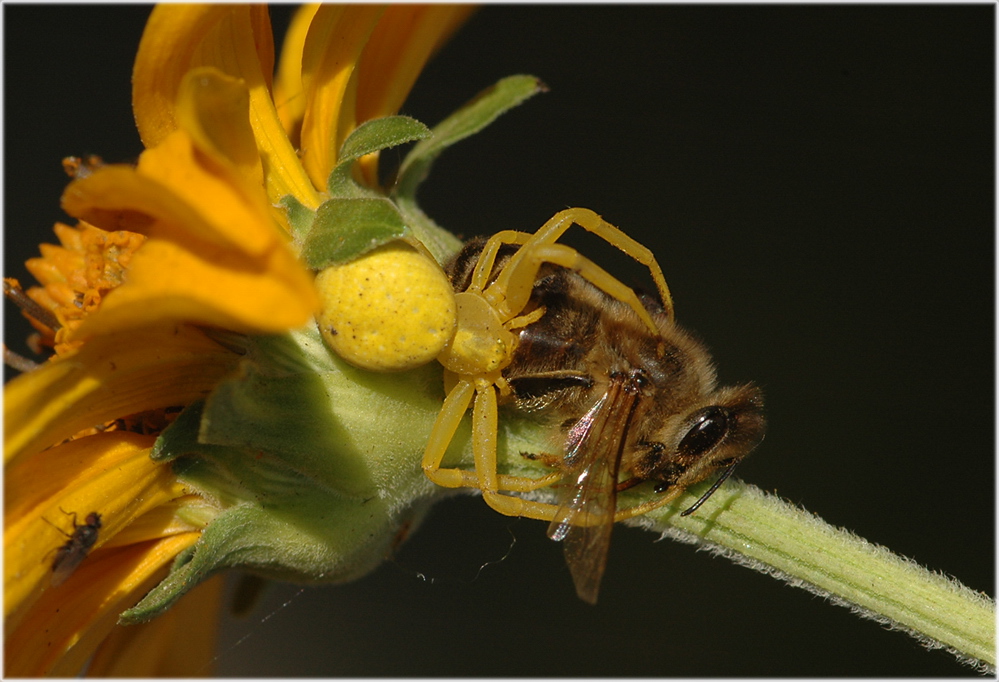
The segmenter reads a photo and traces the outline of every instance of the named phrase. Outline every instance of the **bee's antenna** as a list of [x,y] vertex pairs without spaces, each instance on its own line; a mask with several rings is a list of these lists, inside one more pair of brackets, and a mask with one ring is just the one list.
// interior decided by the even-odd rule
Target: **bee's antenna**
[[711,495],[715,493],[720,486],[730,477],[738,463],[738,460],[728,467],[713,485],[691,506],[680,514],[680,516],[688,516],[698,509]]

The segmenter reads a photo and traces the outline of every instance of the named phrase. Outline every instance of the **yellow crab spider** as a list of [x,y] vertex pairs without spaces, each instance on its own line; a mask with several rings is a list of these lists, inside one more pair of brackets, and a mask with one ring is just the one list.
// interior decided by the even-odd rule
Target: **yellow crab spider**
[[[550,485],[562,476],[558,471],[536,479],[498,474],[496,456],[498,393],[505,396],[512,391],[502,372],[511,362],[519,340],[516,331],[538,320],[545,312],[542,307],[522,316],[535,285],[539,270],[545,262],[571,269],[610,296],[630,306],[655,335],[659,330],[633,290],[572,248],[556,242],[574,223],[608,242],[648,268],[659,291],[666,313],[672,316],[672,300],[662,272],[652,252],[588,209],[572,208],[558,213],[534,234],[506,230],[491,237],[482,250],[466,290],[455,294],[457,309],[457,328],[438,358],[444,367],[448,394],[433,427],[421,462],[428,479],[444,487],[476,487],[492,509],[509,516],[522,516],[551,521],[557,507],[504,494],[499,491],[526,492]],[[470,404],[472,408],[472,442],[474,471],[440,467],[446,451]],[[499,249],[504,244],[520,245],[518,250],[504,265],[494,280],[490,281]]]

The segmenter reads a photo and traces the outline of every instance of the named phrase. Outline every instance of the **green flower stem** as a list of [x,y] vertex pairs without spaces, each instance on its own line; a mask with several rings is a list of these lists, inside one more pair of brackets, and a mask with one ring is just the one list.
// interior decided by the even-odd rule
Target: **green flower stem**
[[960,659],[985,671],[994,671],[996,658],[995,635],[995,603],[985,595],[970,589],[953,579],[931,571],[840,528],[833,527],[815,515],[737,480],[725,485],[695,513],[684,518],[678,513],[697,498],[689,493],[671,505],[629,522],[682,541],[703,545],[742,564],[770,574],[824,596],[862,615],[913,635],[930,648],[944,647]]

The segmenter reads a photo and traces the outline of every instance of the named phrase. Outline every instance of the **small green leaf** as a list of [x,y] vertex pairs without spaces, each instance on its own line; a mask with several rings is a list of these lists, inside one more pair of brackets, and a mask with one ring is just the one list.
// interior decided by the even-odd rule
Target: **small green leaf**
[[349,135],[342,145],[339,156],[339,162],[352,161],[374,152],[393,147],[412,141],[425,139],[431,136],[431,131],[426,125],[412,118],[404,116],[390,116],[364,122]]
[[382,198],[335,198],[324,202],[318,209],[312,230],[308,235],[303,246],[302,256],[307,266],[315,270],[321,270],[333,264],[349,261],[390,241],[407,236],[409,232],[399,212],[389,200]]
[[457,142],[480,131],[491,123],[499,116],[534,95],[548,89],[537,77],[525,75],[506,77],[481,93],[433,129],[433,135],[417,144],[409,153],[400,168],[395,193],[400,196],[412,198],[418,186],[426,176],[432,163],[443,150]]
[[292,195],[286,195],[280,200],[279,204],[284,210],[293,236],[297,241],[305,238],[312,226],[315,217],[315,213],[300,202]]
[[354,178],[352,169],[356,161],[351,160],[338,163],[331,172],[327,180],[327,194],[332,198],[348,199],[365,198],[377,198],[381,196],[378,192],[357,182]]
[[364,122],[348,136],[341,148],[337,164],[327,178],[327,192],[332,197],[357,198],[377,196],[373,191],[360,185],[353,180],[352,169],[355,161],[365,155],[413,141],[425,139],[431,135],[430,129],[417,120],[403,116],[390,116]]

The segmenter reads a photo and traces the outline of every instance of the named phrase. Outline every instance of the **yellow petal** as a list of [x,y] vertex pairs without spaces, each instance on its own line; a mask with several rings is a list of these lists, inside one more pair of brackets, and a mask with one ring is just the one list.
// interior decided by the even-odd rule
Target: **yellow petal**
[[[357,72],[356,121],[364,121],[394,114],[399,111],[428,59],[470,15],[475,6],[454,4],[434,5],[396,4],[388,7],[371,36],[363,52]],[[377,154],[372,154],[360,159],[361,172],[369,185],[377,185]]]
[[261,192],[198,153],[186,132],[177,129],[158,146],[143,153],[138,167],[106,166],[83,179],[71,183],[62,197],[65,211],[109,228],[127,227],[151,236],[131,258],[126,282],[103,297],[100,308],[69,335],[74,340],[164,321],[184,321],[261,333],[279,332],[305,324],[319,304],[309,275],[290,250]]
[[34,371],[20,375],[5,385],[4,399],[5,458],[9,466],[17,457],[38,452],[84,429],[130,414],[164,407],[184,405],[207,395],[219,380],[235,368],[239,356],[219,346],[192,327],[170,325],[137,330],[127,333],[96,337],[76,352],[48,362]]
[[[316,13],[306,38],[302,58],[302,78],[306,96],[306,109],[302,126],[301,140],[302,162],[315,187],[324,188],[329,174],[335,164],[339,148],[349,131],[341,122],[345,95],[362,50],[384,9],[373,5],[322,5]],[[352,119],[354,113],[348,109],[349,114]]]
[[[266,7],[257,5],[169,4],[154,7],[146,24],[133,67],[133,109],[141,139],[146,147],[155,146],[177,128],[175,105],[180,86],[186,73],[195,66],[219,66],[209,60],[218,59],[233,61],[230,54],[219,54],[237,49],[235,45],[226,45],[225,41],[235,29],[247,32],[252,53],[244,55],[234,64],[241,65],[248,80],[259,80],[268,89],[274,62],[272,32]],[[237,66],[236,70],[226,72],[235,77],[244,77]],[[248,43],[240,41],[239,48],[245,47]]]
[[204,530],[212,519],[221,512],[218,508],[209,504],[199,495],[191,494],[177,497],[159,505],[137,518],[115,535],[107,539],[103,546],[109,548],[134,544],[178,534]]
[[284,40],[278,65],[278,71],[274,86],[274,101],[278,115],[292,144],[297,144],[306,105],[301,73],[303,49],[309,28],[320,5],[315,3],[301,6],[294,14]]
[[110,634],[120,613],[133,605],[165,576],[170,562],[182,551],[200,539],[200,533],[187,533],[129,547],[95,551],[62,586],[44,592],[16,629],[8,630],[5,642],[5,671],[8,676],[69,676],[76,675],[101,642]]
[[447,4],[437,5],[397,4],[388,7],[371,36],[360,61],[356,112],[358,121],[362,121],[394,114],[398,112],[428,59],[468,17],[475,8],[470,5]]
[[231,164],[232,169],[253,186],[263,186],[264,178],[263,168],[249,120],[249,94],[242,80],[229,77],[212,67],[198,67],[188,72],[182,81],[177,102],[177,117],[179,126],[191,136],[197,149],[211,155],[215,161],[222,165]]
[[71,337],[77,339],[123,331],[139,326],[166,321],[177,321],[221,327],[245,333],[279,333],[305,325],[320,305],[308,275],[290,252],[281,246],[257,259],[207,246],[192,252],[172,242],[150,238],[133,257],[128,280],[105,297],[99,310],[85,319]]
[[255,255],[267,251],[282,240],[278,227],[272,222],[265,198],[251,188],[234,183],[232,177],[207,163],[203,156],[199,156],[189,136],[178,129],[160,145],[141,154],[138,168],[121,165],[104,166],[87,177],[69,184],[62,197],[62,206],[68,213],[107,230],[125,229],[149,235],[183,241],[207,242]]
[[214,675],[214,660],[224,585],[223,576],[219,575],[206,581],[187,594],[165,614],[149,622],[137,625],[115,627],[110,635],[101,645],[87,671],[87,677],[175,678],[182,677],[209,677]]
[[155,438],[126,432],[109,432],[78,439],[27,458],[18,466],[8,469],[5,482],[4,583],[4,605],[8,628],[15,627],[30,606],[49,586],[57,550],[67,543],[67,535],[73,535],[74,523],[82,525],[86,516],[93,512],[100,514],[102,523],[93,552],[134,520],[157,506],[183,494],[183,488],[176,480],[169,466],[153,462],[148,455]]
[[185,74],[196,66],[214,67],[226,75],[243,80],[249,93],[249,118],[266,174],[267,195],[273,203],[290,194],[312,209],[318,206],[319,198],[304,172],[278,118],[270,93],[270,75],[273,70],[273,49],[266,9],[259,6],[218,5],[198,6],[165,4],[157,6],[152,12],[141,41],[133,72],[133,107],[140,135],[147,147],[157,146],[179,127],[176,110],[178,94]]
[[146,148],[155,146],[178,127],[175,118],[175,104],[178,90],[184,75],[191,67],[194,54],[211,29],[220,22],[231,9],[224,5],[176,5],[156,6],[149,17],[140,43],[133,70],[133,109],[139,134]]

